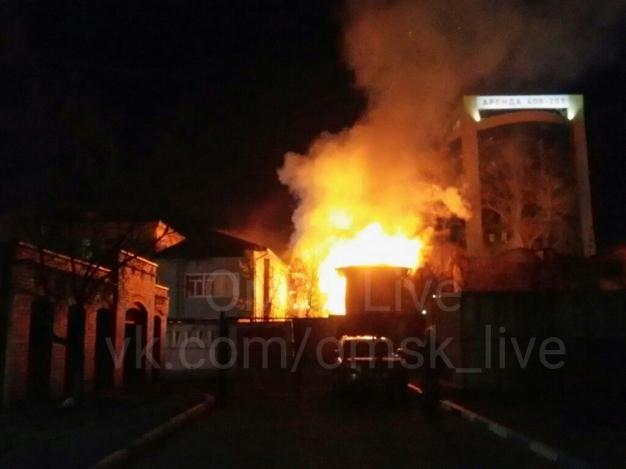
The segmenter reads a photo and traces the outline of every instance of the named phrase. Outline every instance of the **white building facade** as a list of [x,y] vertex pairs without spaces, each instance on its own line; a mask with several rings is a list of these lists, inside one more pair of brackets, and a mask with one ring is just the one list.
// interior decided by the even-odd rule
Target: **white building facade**
[[448,140],[448,156],[460,159],[463,173],[461,183],[466,189],[466,196],[471,205],[472,215],[465,228],[465,245],[468,256],[483,256],[521,247],[534,249],[551,248],[566,254],[592,256],[596,252],[592,213],[583,102],[583,95],[535,95],[531,96],[465,96],[458,110],[459,117]]
[[159,254],[159,281],[170,289],[170,314],[166,337],[165,360],[170,366],[166,370],[166,375],[202,373],[215,370],[215,342],[220,336],[220,316],[229,323],[229,338],[236,340],[236,322],[242,320],[257,321],[280,320],[288,317],[288,268],[274,252],[264,247],[218,232],[212,232],[204,240],[187,240]]

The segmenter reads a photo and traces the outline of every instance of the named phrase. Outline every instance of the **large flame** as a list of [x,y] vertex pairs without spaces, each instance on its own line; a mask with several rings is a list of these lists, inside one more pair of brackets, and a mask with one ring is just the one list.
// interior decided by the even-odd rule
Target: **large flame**
[[325,310],[332,314],[345,314],[345,302],[346,286],[345,279],[339,275],[337,268],[349,266],[366,265],[389,265],[414,269],[418,265],[420,252],[423,244],[418,237],[410,238],[399,231],[395,234],[386,234],[379,222],[375,222],[370,224],[352,238],[339,238],[334,240],[326,257],[319,265],[319,289],[325,297]]
[[[287,154],[284,165],[279,171],[280,181],[289,186],[300,201],[293,218],[296,230],[292,239],[293,256],[303,262],[306,275],[315,287],[305,292],[306,300],[298,298],[298,314],[345,314],[345,279],[339,276],[337,268],[361,265],[387,265],[416,269],[420,260],[420,250],[437,216],[448,216],[452,213],[466,215],[468,210],[459,192],[453,188],[446,188],[421,180],[417,163],[411,154],[397,147],[397,143],[382,136],[369,134],[358,126],[335,137],[325,136],[314,143],[309,156]],[[311,293],[316,287],[319,291],[320,299]]]

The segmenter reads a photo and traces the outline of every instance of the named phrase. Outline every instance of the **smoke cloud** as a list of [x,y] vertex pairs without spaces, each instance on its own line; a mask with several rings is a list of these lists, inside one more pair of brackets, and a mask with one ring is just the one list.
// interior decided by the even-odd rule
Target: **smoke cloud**
[[388,229],[402,228],[405,232],[421,233],[435,215],[471,216],[471,209],[463,199],[463,191],[448,160],[440,150],[453,123],[453,111],[463,94],[478,93],[510,94],[526,91],[542,92],[547,83],[550,89],[565,87],[587,70],[612,59],[607,42],[625,16],[626,1],[528,1],[496,2],[484,0],[435,0],[409,1],[359,0],[349,3],[345,27],[344,44],[346,64],[355,71],[356,84],[364,91],[368,101],[367,111],[353,127],[336,134],[323,134],[312,144],[307,155],[287,154],[279,175],[280,181],[288,186],[300,203],[293,217],[296,230],[291,242],[296,246],[336,234],[348,225],[362,227],[369,222],[380,219]]

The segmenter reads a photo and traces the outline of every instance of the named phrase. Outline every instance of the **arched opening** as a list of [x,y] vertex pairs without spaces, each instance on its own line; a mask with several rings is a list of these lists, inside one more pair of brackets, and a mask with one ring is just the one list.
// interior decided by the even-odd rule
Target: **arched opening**
[[113,339],[114,333],[114,323],[113,316],[110,310],[103,308],[97,311],[96,320],[95,356],[94,369],[94,384],[96,388],[105,388],[112,387],[113,383],[114,363],[113,357],[114,349]]
[[82,392],[84,376],[84,362],[85,332],[86,312],[84,307],[77,304],[74,304],[68,308],[66,335],[67,343],[65,353],[65,363],[64,390],[65,394]]
[[48,396],[50,391],[50,385],[52,354],[52,337],[54,317],[54,305],[49,301],[43,298],[38,298],[31,304],[29,339],[27,374],[27,394],[33,398],[40,398]]
[[160,376],[160,369],[162,365],[162,353],[161,349],[162,345],[161,337],[162,329],[162,318],[157,314],[154,318],[154,329],[153,333],[154,343],[152,350],[154,360],[158,366],[153,366],[152,371],[152,380],[158,380]]
[[141,352],[146,347],[147,319],[148,313],[143,306],[137,303],[135,307],[127,310],[125,320],[125,327],[124,342],[126,344],[126,352],[124,355],[124,363],[123,376],[124,384],[130,384],[142,382],[144,379],[144,374],[146,358]]

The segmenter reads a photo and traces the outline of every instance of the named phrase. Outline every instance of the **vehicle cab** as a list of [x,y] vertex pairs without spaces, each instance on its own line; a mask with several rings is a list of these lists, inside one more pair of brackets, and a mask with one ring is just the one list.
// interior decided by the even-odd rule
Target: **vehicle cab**
[[337,353],[337,378],[336,386],[341,387],[391,386],[405,389],[408,382],[408,371],[404,364],[401,354],[395,351],[394,345],[390,338],[379,336],[360,335],[358,336],[342,336]]

